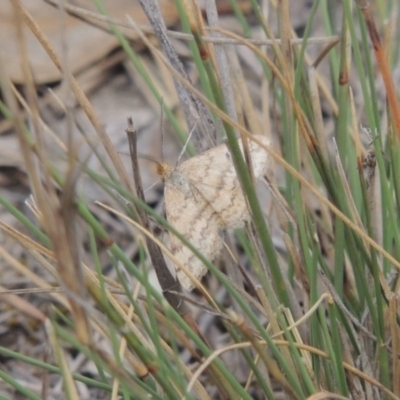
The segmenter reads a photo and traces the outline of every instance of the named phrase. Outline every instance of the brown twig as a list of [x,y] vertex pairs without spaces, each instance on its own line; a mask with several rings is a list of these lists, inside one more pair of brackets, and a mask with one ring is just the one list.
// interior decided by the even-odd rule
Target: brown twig
[[[99,28],[107,32],[111,32],[110,28],[105,27],[100,23],[104,22],[128,29],[135,29],[130,22],[109,16],[106,16],[90,10],[67,3],[62,5],[69,14],[97,28]],[[327,36],[311,37],[307,39],[307,45],[315,45],[332,43],[336,44],[339,38],[336,34],[331,36]],[[221,44],[231,44],[242,45],[241,41],[225,37],[213,37],[206,34],[202,39],[206,42]],[[188,33],[179,32],[175,30],[165,30],[168,37],[186,41],[192,41],[194,36]],[[281,39],[276,39],[272,40],[268,39],[254,39],[248,38],[247,40],[251,43],[258,46],[272,46],[275,42],[279,44]],[[155,33],[150,25],[138,24],[137,27],[143,32],[150,35]],[[292,45],[301,45],[304,39],[300,38],[293,38],[291,41]],[[50,5],[57,7],[59,6],[58,0],[42,0]],[[205,27],[205,31],[211,31],[210,27]]]
[[[172,275],[167,266],[162,253],[160,249],[150,238],[146,237],[146,242],[149,254],[156,272],[160,285],[167,300],[176,311],[181,315],[183,315],[188,312],[186,304],[172,292],[180,292],[180,284]],[[126,132],[128,139],[133,171],[134,180],[137,197],[145,203],[145,199],[138,160],[137,147],[137,132],[133,124],[132,118],[130,116],[128,120]],[[147,213],[139,207],[135,207],[135,209],[143,226],[148,230],[150,230],[150,222]]]
[[[187,125],[190,132],[194,129],[193,138],[194,146],[197,152],[201,152],[210,148],[206,145],[208,137],[211,140],[211,146],[215,145],[217,140],[217,133],[210,111],[178,80],[173,78],[174,84],[183,109]],[[167,35],[167,31],[157,2],[153,0],[139,0],[142,8],[148,18],[157,37],[172,67],[182,76],[189,81],[191,81]]]

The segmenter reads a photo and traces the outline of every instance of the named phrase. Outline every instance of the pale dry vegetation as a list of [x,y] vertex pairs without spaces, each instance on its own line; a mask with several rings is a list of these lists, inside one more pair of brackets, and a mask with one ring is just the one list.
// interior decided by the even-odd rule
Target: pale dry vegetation
[[[400,73],[400,13],[397,1],[298,1],[208,0],[199,8],[191,0],[161,1],[138,1],[118,0],[36,1],[7,0],[0,11],[0,277],[0,399],[324,399],[400,399],[399,273],[400,257],[399,203],[400,199],[400,114],[397,89]],[[226,245],[213,261],[206,256],[207,247],[194,248],[165,217],[162,182],[157,174],[163,161],[173,166],[216,146],[226,140],[252,218],[236,230],[220,231]],[[184,291],[177,282],[169,251],[168,230],[193,251],[209,272],[193,292]],[[262,135],[272,141],[268,151],[269,172],[255,183],[235,139],[252,140],[252,135]],[[213,182],[220,197],[228,194]],[[189,183],[198,190],[196,179]]]

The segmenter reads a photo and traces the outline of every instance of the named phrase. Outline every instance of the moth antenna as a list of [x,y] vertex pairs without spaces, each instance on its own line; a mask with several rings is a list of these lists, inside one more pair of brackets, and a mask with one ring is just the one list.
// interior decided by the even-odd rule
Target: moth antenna
[[188,145],[195,130],[197,125],[197,121],[196,123],[193,127],[189,134],[187,139],[178,157],[175,167],[178,165],[183,155],[186,151]]
[[144,190],[144,193],[148,192],[150,190],[160,182],[160,179],[157,180],[147,188]]
[[156,164],[160,163],[159,162],[157,159],[149,155],[144,154],[140,153],[138,153],[138,158],[144,159],[152,162]]
[[164,160],[164,99],[162,96],[161,101],[161,114],[160,123],[161,141],[161,161],[163,164]]

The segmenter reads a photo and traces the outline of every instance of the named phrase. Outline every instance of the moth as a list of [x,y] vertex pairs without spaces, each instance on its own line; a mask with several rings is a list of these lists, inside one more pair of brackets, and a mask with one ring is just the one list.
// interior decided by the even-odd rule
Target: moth
[[[159,165],[158,171],[164,182],[164,196],[166,215],[168,222],[190,241],[193,245],[212,262],[224,246],[221,231],[235,229],[243,226],[250,216],[247,204],[229,151],[225,143],[191,158],[174,168],[164,163]],[[170,249],[175,258],[181,263],[199,280],[207,273],[207,268],[197,256],[174,235],[170,231]],[[249,138],[249,152],[255,179],[260,179],[266,174],[269,166],[268,159],[268,152]],[[183,287],[190,291],[194,288],[194,284],[184,271],[177,267],[177,277]],[[270,146],[270,141],[267,137],[258,135],[257,139],[266,147]],[[243,144],[239,138],[239,145],[243,154]]]

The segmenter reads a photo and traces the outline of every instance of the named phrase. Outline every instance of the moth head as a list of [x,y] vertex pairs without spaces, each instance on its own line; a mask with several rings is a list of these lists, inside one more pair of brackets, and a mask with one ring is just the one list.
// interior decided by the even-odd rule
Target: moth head
[[157,173],[162,179],[164,181],[167,179],[170,174],[172,170],[171,166],[166,163],[162,162],[164,163],[157,163],[156,171]]

